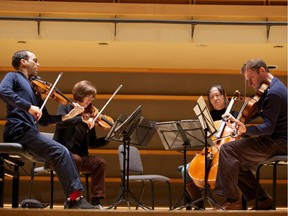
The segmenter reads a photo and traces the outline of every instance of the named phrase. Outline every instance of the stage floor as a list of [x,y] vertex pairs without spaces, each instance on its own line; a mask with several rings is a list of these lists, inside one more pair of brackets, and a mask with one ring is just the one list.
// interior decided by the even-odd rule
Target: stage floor
[[159,207],[154,210],[146,210],[140,209],[136,210],[134,206],[129,209],[128,207],[117,207],[117,209],[103,210],[105,211],[97,210],[71,210],[63,209],[63,206],[54,206],[53,210],[48,207],[44,209],[32,209],[12,208],[9,206],[4,206],[4,208],[0,209],[0,216],[30,216],[34,215],[47,216],[91,216],[95,215],[100,216],[127,216],[131,215],[144,216],[150,215],[165,216],[172,214],[177,214],[177,216],[192,214],[198,216],[214,216],[227,215],[238,216],[242,215],[257,216],[261,215],[266,216],[287,216],[288,214],[287,208],[278,208],[277,210],[261,211],[244,210],[238,211],[231,211],[215,210],[211,208],[207,208],[206,210],[199,211],[182,209],[180,210],[174,210],[170,211],[166,208],[161,208]]

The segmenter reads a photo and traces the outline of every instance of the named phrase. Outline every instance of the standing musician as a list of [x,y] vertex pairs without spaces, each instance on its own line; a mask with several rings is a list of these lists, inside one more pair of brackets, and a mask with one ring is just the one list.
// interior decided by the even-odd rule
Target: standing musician
[[249,138],[244,138],[227,143],[221,147],[219,157],[219,165],[214,193],[227,199],[222,207],[226,210],[232,210],[241,209],[239,198],[239,188],[247,201],[255,199],[259,199],[259,209],[264,210],[272,209],[272,199],[264,189],[260,187],[259,197],[256,197],[256,182],[255,177],[252,171],[256,167],[258,163],[265,160],[274,155],[287,154],[287,87],[277,78],[271,74],[265,62],[260,59],[249,59],[242,67],[242,73],[250,86],[257,91],[263,83],[268,84],[268,90],[262,95],[258,109],[263,119],[263,123],[253,126],[247,126],[237,119],[230,115],[223,116],[227,121],[228,126],[238,131],[239,135],[244,135]]
[[[209,88],[209,90],[207,96],[210,109],[210,113],[214,122],[222,119],[222,115],[225,113],[227,104],[227,99],[225,91],[221,85],[214,85]],[[194,183],[188,172],[189,168],[189,164],[187,164],[186,172],[186,189],[190,196],[192,202],[197,200],[201,198],[201,190]],[[204,203],[205,202],[202,201],[195,203],[196,208],[194,209],[196,210],[200,209],[204,209]],[[237,116],[238,113],[234,111],[230,111],[233,116]],[[182,177],[184,177],[184,168],[182,168]]]
[[[100,204],[100,199],[105,198],[105,188],[106,166],[106,162],[102,157],[88,155],[88,147],[94,148],[103,146],[109,143],[105,139],[105,137],[97,139],[95,127],[94,115],[85,118],[84,116],[79,114],[79,115],[64,122],[57,123],[55,132],[54,139],[67,147],[71,151],[79,172],[91,172],[91,204],[95,206],[99,209],[104,209]],[[75,102],[87,110],[93,108],[92,102],[97,94],[96,88],[88,81],[84,80],[77,83],[74,87],[72,91]],[[74,107],[70,104],[65,105],[60,105],[56,114],[64,115],[70,112]],[[88,114],[93,112],[89,110]]]
[[43,103],[41,95],[36,93],[35,89],[33,89],[30,82],[30,78],[38,74],[39,63],[37,58],[33,52],[25,50],[14,52],[12,59],[12,65],[16,71],[7,73],[0,84],[0,97],[6,102],[7,116],[6,114],[7,121],[5,125],[3,137],[4,142],[16,142],[22,144],[25,149],[34,156],[46,162],[52,162],[67,199],[66,204],[71,208],[91,209],[95,207],[86,201],[81,194],[83,188],[76,168],[72,157],[67,148],[55,141],[41,134],[38,129],[38,124],[45,126],[70,119],[84,111],[84,108],[77,104],[73,104],[75,108],[63,115],[50,115],[44,106],[43,110],[39,108]]

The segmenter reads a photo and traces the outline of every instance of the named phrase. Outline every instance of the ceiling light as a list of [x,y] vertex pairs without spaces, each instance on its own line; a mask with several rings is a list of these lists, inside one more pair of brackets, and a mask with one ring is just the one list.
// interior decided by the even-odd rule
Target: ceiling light
[[283,45],[275,45],[274,48],[283,48]]
[[196,45],[197,47],[204,48],[206,47],[206,44],[200,44]]
[[99,42],[98,45],[103,46],[105,46],[109,44],[106,42]]
[[268,65],[268,68],[271,69],[277,69],[279,67],[276,65]]

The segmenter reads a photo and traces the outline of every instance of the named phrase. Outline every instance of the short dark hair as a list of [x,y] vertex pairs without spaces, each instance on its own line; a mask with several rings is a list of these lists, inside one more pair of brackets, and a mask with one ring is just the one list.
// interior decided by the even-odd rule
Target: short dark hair
[[21,59],[29,60],[28,50],[22,50],[15,52],[12,57],[12,65],[14,68],[14,69],[18,70],[20,66],[20,63]]
[[72,91],[73,96],[76,101],[82,102],[84,98],[85,97],[90,95],[94,95],[92,96],[95,97],[97,93],[97,91],[95,87],[90,81],[84,80],[75,84],[75,85]]
[[260,71],[258,70],[262,67],[267,71],[265,72],[270,72],[270,71],[266,63],[261,59],[251,59],[249,60],[243,64],[242,68],[241,69],[241,73],[244,74],[244,73],[247,69],[251,69],[253,70]]

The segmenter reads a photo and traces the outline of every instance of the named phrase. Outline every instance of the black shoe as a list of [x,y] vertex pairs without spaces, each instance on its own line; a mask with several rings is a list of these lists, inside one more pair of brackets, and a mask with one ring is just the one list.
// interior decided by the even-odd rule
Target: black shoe
[[75,199],[77,200],[71,201],[72,200],[67,200],[67,201],[64,206],[64,209],[96,209],[96,207],[92,205],[82,196],[79,197]]

